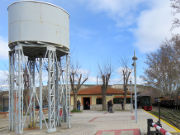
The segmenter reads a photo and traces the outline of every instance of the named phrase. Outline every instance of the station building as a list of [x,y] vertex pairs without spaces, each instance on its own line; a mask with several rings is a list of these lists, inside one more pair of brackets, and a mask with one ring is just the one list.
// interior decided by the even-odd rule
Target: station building
[[[99,85],[95,85],[97,86],[90,86],[86,88],[83,88],[78,91],[78,95],[77,99],[80,101],[81,105],[81,110],[102,110],[102,101],[101,86]],[[113,104],[113,109],[116,110],[122,110],[122,103],[124,99],[124,90],[110,87],[107,89],[106,102],[109,102],[107,101],[112,100],[114,105]],[[127,97],[126,101],[127,103],[125,107],[125,110],[130,110],[131,106],[131,92],[129,91],[127,91]],[[74,100],[72,92],[71,95],[71,109],[73,108]],[[86,104],[88,103],[89,105]]]

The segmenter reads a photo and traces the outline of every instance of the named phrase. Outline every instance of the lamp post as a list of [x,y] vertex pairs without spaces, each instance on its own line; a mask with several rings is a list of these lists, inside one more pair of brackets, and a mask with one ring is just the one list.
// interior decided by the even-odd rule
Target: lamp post
[[132,86],[132,81],[130,79],[130,83],[131,95],[131,113],[133,110],[133,104],[132,97],[133,99],[132,94],[132,89],[133,91]]
[[158,117],[159,121],[156,123],[161,127],[162,127],[160,119],[160,96],[158,99]]
[[132,59],[133,60],[134,72],[134,89],[135,93],[134,91],[135,95],[135,118],[137,124],[137,97],[136,84],[136,62],[137,58],[135,54],[135,50],[134,52],[134,55]]

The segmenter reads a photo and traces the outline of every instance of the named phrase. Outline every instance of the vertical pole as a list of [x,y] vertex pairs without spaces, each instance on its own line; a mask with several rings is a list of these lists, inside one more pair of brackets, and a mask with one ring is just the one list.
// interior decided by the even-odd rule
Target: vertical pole
[[134,69],[135,83],[135,114],[136,124],[137,122],[137,97],[136,84],[136,61],[135,64]]
[[133,107],[132,96],[132,88],[133,90],[132,85],[132,81],[130,79],[130,83],[131,93],[131,113],[133,111]]
[[39,91],[40,89],[39,96],[39,118],[40,124],[39,122],[40,126],[40,129],[42,129],[42,58],[40,58],[39,61]]
[[135,120],[137,124],[137,97],[136,84],[136,62],[137,58],[135,54],[135,50],[134,52],[134,55],[132,59],[133,59],[134,63],[133,62],[134,70],[134,83],[135,97]]
[[158,98],[158,119],[159,117],[158,125],[161,126],[160,117],[160,98]]

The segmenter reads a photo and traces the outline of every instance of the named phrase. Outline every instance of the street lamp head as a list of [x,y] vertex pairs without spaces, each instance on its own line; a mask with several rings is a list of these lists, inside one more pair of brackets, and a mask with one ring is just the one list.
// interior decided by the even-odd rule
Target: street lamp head
[[138,60],[137,59],[135,52],[134,50],[134,55],[132,59],[134,61]]
[[137,57],[135,56],[133,56],[132,60],[135,61],[137,60]]

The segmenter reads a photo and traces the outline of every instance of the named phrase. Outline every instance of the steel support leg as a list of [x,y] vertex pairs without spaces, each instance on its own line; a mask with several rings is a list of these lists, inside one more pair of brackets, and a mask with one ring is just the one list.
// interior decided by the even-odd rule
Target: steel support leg
[[66,84],[66,113],[67,127],[70,128],[71,127],[70,122],[70,90],[68,82],[69,82],[69,66],[70,62],[69,59],[69,55],[66,55],[66,82],[65,80]]
[[36,93],[35,80],[35,59],[30,59],[29,62],[30,75],[31,74],[30,76],[32,77],[32,81],[30,83],[30,98],[32,95],[32,99],[30,99],[30,104],[29,102],[30,106],[30,111],[29,109],[30,117],[30,123],[29,127],[35,127],[35,93],[36,95],[35,91]]
[[39,61],[39,92],[40,90],[39,95],[39,125],[41,130],[42,128],[42,58],[40,58]]
[[16,74],[13,81],[15,82],[16,89],[15,87],[16,92],[14,100],[15,104],[15,118],[16,130],[16,134],[21,134],[23,131],[23,89],[24,85],[23,80],[23,68],[22,64],[23,58],[22,59],[23,55],[22,47],[21,45],[17,45],[15,48],[15,60],[14,64],[15,73]]
[[60,123],[60,94],[59,90],[60,92],[59,87],[59,79],[60,73],[59,69],[60,71],[59,65],[59,61],[57,61],[56,64],[56,79],[55,83],[56,83],[55,89],[56,95],[56,125],[58,126],[62,125]]
[[13,52],[9,52],[9,130],[12,131],[14,130],[14,92],[13,94],[14,90],[14,54]]
[[[63,106],[63,122],[67,122],[67,118],[66,114],[67,116],[66,105],[66,87],[65,89],[66,86],[62,88],[63,92],[62,102]],[[64,85],[65,85],[65,84],[64,83]]]
[[32,71],[33,85],[33,98],[32,102],[33,114],[32,112],[33,116],[33,121],[32,121],[33,123],[33,127],[35,127],[35,101],[36,97],[35,99],[36,92],[35,79],[35,60],[33,60],[33,61],[32,65],[33,63],[32,67]]
[[54,132],[56,131],[56,127],[55,112],[55,57],[56,49],[53,47],[47,47],[48,55],[48,132]]

